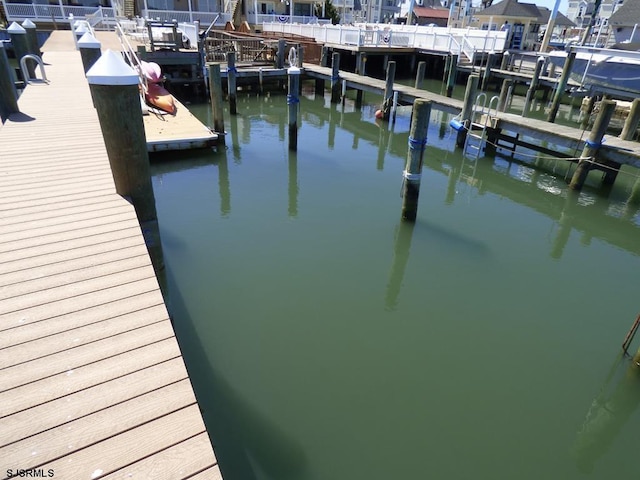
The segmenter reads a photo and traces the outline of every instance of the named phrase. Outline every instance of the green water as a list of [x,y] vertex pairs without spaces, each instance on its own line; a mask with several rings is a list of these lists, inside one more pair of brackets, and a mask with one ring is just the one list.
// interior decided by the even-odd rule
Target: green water
[[[309,91],[302,101],[297,155],[287,150],[286,98],[240,95],[237,118],[226,114],[227,148],[155,157],[153,179],[169,284],[169,303],[178,337],[225,479],[313,480],[372,479],[583,479],[635,478],[640,376],[628,371],[629,361],[617,362],[619,346],[640,309],[637,292],[640,245],[638,207],[626,203],[636,178],[625,173],[607,194],[595,189],[599,179],[595,173],[579,196],[566,191],[566,164],[537,158],[525,149],[512,158],[504,152],[475,161],[454,148],[447,117],[434,111],[430,124],[416,225],[400,223],[400,188],[408,141],[409,109],[401,109],[393,129],[373,121],[378,98],[358,111],[351,105],[332,107]],[[193,106],[192,110],[209,124],[208,106]]]

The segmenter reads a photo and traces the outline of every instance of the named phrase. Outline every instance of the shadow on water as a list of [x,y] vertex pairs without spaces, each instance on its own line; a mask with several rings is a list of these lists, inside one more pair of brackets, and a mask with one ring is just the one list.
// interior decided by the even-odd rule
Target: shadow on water
[[243,397],[209,360],[206,352],[207,348],[201,341],[180,290],[168,265],[167,272],[171,310],[174,326],[193,386],[223,475],[226,480],[251,480],[262,478],[264,473],[270,478],[287,480],[302,478],[307,464],[305,452],[298,443],[255,407],[250,399]]
[[620,354],[616,359],[600,389],[599,393],[593,401],[578,432],[571,450],[573,456],[580,471],[584,473],[591,473],[594,469],[596,462],[607,453],[630,418],[640,404],[640,368],[636,365],[634,360]]

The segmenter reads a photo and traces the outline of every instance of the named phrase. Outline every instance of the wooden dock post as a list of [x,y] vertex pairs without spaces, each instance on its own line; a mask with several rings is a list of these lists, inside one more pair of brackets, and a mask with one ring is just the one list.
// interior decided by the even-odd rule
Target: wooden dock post
[[465,143],[467,135],[467,131],[471,128],[471,124],[473,112],[473,105],[475,101],[479,82],[479,75],[473,74],[468,77],[465,93],[462,111],[461,110],[460,123],[465,127],[457,131],[456,146],[459,147],[463,147]]
[[[304,47],[301,43],[296,47],[297,53],[297,66],[299,69],[303,69],[304,55]],[[299,89],[298,93],[300,97],[302,94],[302,87],[303,85],[302,78],[300,78],[299,85]]]
[[208,65],[209,69],[209,84],[210,98],[213,117],[213,127],[215,132],[219,134],[219,139],[224,144],[224,118],[222,96],[222,89],[220,67],[220,63],[212,63]]
[[17,100],[17,92],[15,86],[13,74],[9,64],[8,58],[4,46],[4,42],[0,42],[0,118],[2,123],[4,123],[10,114],[19,112]]
[[293,151],[297,151],[297,133],[298,127],[297,123],[299,98],[298,96],[300,77],[300,69],[296,66],[292,66],[288,68],[288,93],[287,97],[288,111],[289,141],[289,149]]
[[139,76],[120,56],[111,50],[107,51],[86,74],[92,92],[112,171],[117,193],[132,199],[139,221],[143,222],[157,218],[149,166],[149,161],[139,96]]
[[41,57],[42,55],[39,46],[37,35],[37,29],[36,25],[29,19],[25,19],[21,25],[26,31],[27,41],[28,53]]
[[237,70],[235,64],[236,56],[236,52],[229,52],[227,55],[227,60],[228,64],[227,69],[228,93],[229,101],[230,115],[237,115],[237,95],[236,76]]
[[392,105],[393,93],[393,89],[395,77],[396,67],[396,61],[390,61],[387,63],[386,78],[385,89],[383,99],[383,103],[381,107],[382,115],[383,120],[389,120]]
[[361,63],[360,68],[361,66],[361,75],[366,76],[366,65],[368,57],[366,53],[367,52],[362,52]]
[[524,116],[529,113],[532,100],[535,94],[538,87],[539,79],[541,72],[545,62],[545,58],[541,56],[536,60],[536,65],[530,84],[530,86],[527,92],[523,109],[522,116]]
[[423,158],[426,145],[428,127],[431,108],[431,101],[427,101],[422,99],[416,99],[413,106],[406,166],[403,175],[402,200],[402,220],[411,222],[415,222],[417,214],[418,200],[420,188]]
[[640,122],[640,99],[636,98],[632,102],[629,113],[627,117],[622,131],[619,137],[623,140],[633,140],[639,124]]
[[276,63],[276,68],[280,69],[284,68],[285,54],[286,44],[286,40],[282,38],[278,40],[278,44],[276,58],[277,62]]
[[328,67],[329,61],[329,47],[325,46],[322,47],[321,55],[321,59],[320,63],[322,67]]
[[507,108],[508,98],[509,92],[513,84],[513,80],[509,78],[505,78],[503,81],[500,93],[498,102],[497,111],[504,112]]
[[85,73],[90,69],[101,56],[101,44],[94,36],[87,32],[78,42],[78,47],[81,57]]
[[355,107],[356,109],[360,109],[362,107],[363,97],[364,91],[361,89],[357,89],[356,92]]
[[579,190],[581,189],[592,166],[592,163],[595,158],[600,147],[607,127],[615,110],[616,102],[609,100],[602,100],[599,112],[581,155],[581,159],[578,164],[577,168],[571,180],[569,187],[574,190]]
[[565,90],[576,55],[576,51],[572,48],[565,61],[561,75],[556,88],[549,114],[548,113],[547,121],[554,123],[558,112],[560,103]]
[[511,58],[509,51],[505,51],[502,57],[500,68],[502,70],[507,70],[509,69],[510,61],[510,56]]
[[414,88],[418,89],[422,89],[422,85],[424,80],[426,69],[426,62],[421,60],[418,64],[415,83]]
[[139,76],[130,66],[125,63],[122,57],[111,50],[107,50],[87,73],[87,78],[98,116],[117,194],[130,198],[135,210],[155,272],[162,285],[164,276],[164,265],[147,149],[139,92]]
[[[19,63],[22,58],[30,53],[28,43],[26,30],[14,21],[6,30],[9,34],[14,51],[16,59]],[[26,64],[28,73],[31,78],[35,78],[35,63],[29,60]]]
[[446,97],[452,97],[452,95],[455,84],[457,73],[457,68],[458,58],[459,58],[457,54],[453,54],[450,61],[447,82]]
[[339,77],[340,55],[337,51],[332,54],[332,66],[331,89],[331,102],[336,104],[340,102],[340,88]]
[[491,75],[491,71],[494,61],[495,57],[495,53],[492,51],[488,53],[486,66],[482,78],[482,90],[485,91],[487,90]]

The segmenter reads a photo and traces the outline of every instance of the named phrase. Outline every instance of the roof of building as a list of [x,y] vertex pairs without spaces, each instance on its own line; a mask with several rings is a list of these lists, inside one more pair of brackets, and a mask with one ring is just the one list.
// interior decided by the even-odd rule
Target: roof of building
[[414,15],[419,18],[439,18],[448,19],[449,15],[449,9],[444,8],[424,7],[419,6],[415,6],[413,10]]
[[[500,2],[492,5],[482,10],[475,12],[475,16],[500,16],[526,18],[536,19],[536,23],[543,24],[547,24],[551,13],[549,9],[545,7],[539,7],[531,3],[521,3],[516,0],[503,0]],[[575,26],[574,22],[558,11],[555,21],[555,26]]]
[[484,9],[476,12],[476,15],[490,15],[499,16],[522,17],[529,17],[538,18],[540,14],[537,5],[530,3],[520,3],[516,0],[503,0]]
[[626,1],[613,13],[609,19],[609,25],[614,26],[633,26],[638,23],[640,23],[640,2],[636,1]]

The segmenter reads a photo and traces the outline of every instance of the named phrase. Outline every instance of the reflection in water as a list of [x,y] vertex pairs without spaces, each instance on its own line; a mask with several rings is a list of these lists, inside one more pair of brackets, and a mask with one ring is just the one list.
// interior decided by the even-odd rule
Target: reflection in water
[[[629,362],[628,358],[620,355],[614,364],[608,376],[602,386],[599,394],[593,401],[578,433],[572,450],[578,466],[582,472],[589,473],[593,471],[596,461],[603,456],[610,448],[620,432],[640,403],[640,369],[634,361]],[[613,392],[609,393],[613,377],[620,374],[622,371],[622,376],[614,387]]]
[[227,148],[223,145],[218,148],[217,162],[218,166],[218,180],[220,200],[220,211],[222,217],[227,217],[231,212],[231,191],[229,177],[228,161]]
[[397,306],[399,294],[403,283],[404,275],[410,254],[411,240],[415,224],[412,222],[400,222],[395,229],[395,236],[393,256],[393,261],[387,284],[385,299],[385,305],[388,310],[394,310]]
[[[608,361],[603,331],[596,326],[604,308],[610,320],[606,331],[616,331],[621,310],[635,307],[637,298],[631,286],[637,273],[638,227],[623,218],[621,207],[628,196],[624,184],[605,199],[586,188],[577,198],[553,172],[556,163],[531,165],[530,158],[483,157],[471,162],[452,149],[449,128],[434,120],[423,170],[422,217],[416,224],[399,223],[398,184],[407,153],[408,119],[399,117],[394,130],[376,124],[371,112],[336,112],[336,107],[301,97],[302,127],[298,154],[284,149],[276,134],[286,118],[284,97],[252,100],[231,127],[239,144],[194,158],[176,156],[173,161],[154,165],[160,221],[170,277],[171,308],[183,351],[225,478],[245,480],[377,478],[465,478],[578,479],[574,459],[565,453],[579,421],[554,408],[562,402],[575,413],[592,387],[588,368],[569,385],[565,376],[587,343],[590,362]],[[617,458],[603,455],[624,422],[637,426],[631,416],[639,396],[632,382],[620,381],[611,395],[601,395],[576,443],[575,457],[589,468],[587,456],[600,457],[597,467],[610,468]],[[597,271],[600,295],[616,302],[575,302],[567,316],[567,300],[584,296],[582,278]],[[616,455],[627,455],[633,446],[617,443]],[[524,351],[536,362],[511,362]],[[623,475],[630,468],[621,464],[612,471]],[[459,342],[457,350],[446,344],[450,337]],[[580,328],[580,341],[568,341]]]
[[[238,136],[239,136],[238,115],[229,115],[230,119],[229,121],[231,134],[232,148],[234,163],[239,164],[241,163],[241,151],[240,144]],[[243,121],[243,127],[245,126]]]
[[298,168],[297,153],[288,149],[288,213],[290,217],[296,217],[298,214],[298,196],[299,192],[298,177]]

